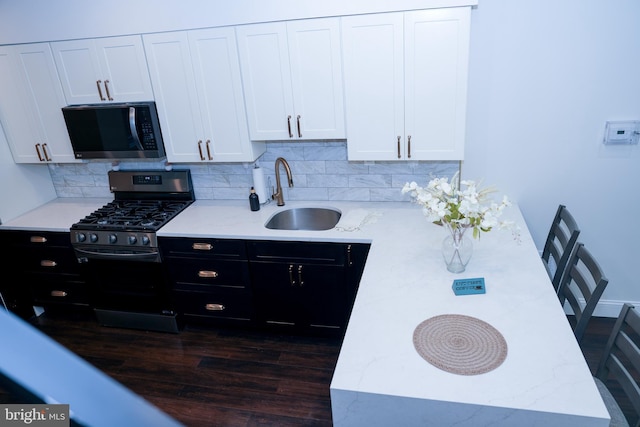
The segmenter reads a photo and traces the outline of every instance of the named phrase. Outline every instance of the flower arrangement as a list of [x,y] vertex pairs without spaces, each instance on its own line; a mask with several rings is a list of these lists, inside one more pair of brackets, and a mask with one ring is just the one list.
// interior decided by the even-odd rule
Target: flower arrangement
[[424,215],[435,224],[447,226],[452,232],[458,231],[463,233],[469,228],[473,229],[473,238],[479,238],[481,232],[489,232],[493,227],[506,228],[511,228],[514,223],[498,220],[505,208],[512,205],[507,196],[503,196],[502,202],[498,203],[490,199],[489,195],[495,191],[491,188],[479,189],[475,181],[459,179],[459,173],[456,173],[449,183],[448,178],[433,178],[425,188],[418,186],[416,182],[406,183],[402,189],[402,194],[409,193],[414,202],[422,206]]

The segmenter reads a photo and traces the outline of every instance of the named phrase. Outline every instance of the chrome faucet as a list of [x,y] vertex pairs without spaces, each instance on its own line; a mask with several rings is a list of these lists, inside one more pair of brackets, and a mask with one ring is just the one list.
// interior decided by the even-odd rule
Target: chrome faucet
[[290,167],[287,161],[282,157],[278,157],[275,162],[276,188],[275,192],[272,195],[272,199],[275,199],[277,202],[277,206],[283,206],[285,205],[282,188],[280,180],[280,163],[284,166],[287,176],[288,180],[288,187],[294,187],[293,183],[291,171]]

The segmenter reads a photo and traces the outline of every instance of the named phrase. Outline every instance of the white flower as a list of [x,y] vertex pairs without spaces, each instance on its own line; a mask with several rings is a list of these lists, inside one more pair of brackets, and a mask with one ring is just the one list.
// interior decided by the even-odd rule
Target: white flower
[[402,189],[402,194],[409,193],[413,202],[421,206],[424,214],[428,220],[440,225],[447,224],[453,229],[461,227],[473,229],[473,237],[478,238],[481,232],[487,232],[494,228],[514,228],[514,223],[499,220],[505,208],[512,205],[507,196],[503,196],[502,201],[498,203],[490,199],[489,195],[495,191],[489,188],[480,190],[474,180],[460,180],[457,172],[449,183],[447,177],[431,179],[425,188],[419,186],[416,182],[406,183]]

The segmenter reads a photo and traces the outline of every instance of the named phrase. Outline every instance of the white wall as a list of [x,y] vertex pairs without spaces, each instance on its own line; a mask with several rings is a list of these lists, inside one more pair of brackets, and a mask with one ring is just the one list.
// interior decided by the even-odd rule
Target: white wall
[[[640,302],[640,282],[636,260],[639,255],[640,230],[635,223],[635,215],[640,209],[640,194],[634,185],[640,181],[639,147],[603,147],[601,140],[606,120],[640,119],[640,0],[480,0],[472,13],[471,48],[466,158],[462,174],[469,179],[482,179],[519,202],[537,245],[541,248],[558,203],[566,204],[575,215],[582,229],[581,239],[600,261],[610,281],[598,312],[615,316],[621,301]],[[319,2],[315,0],[239,0],[231,2],[196,0],[173,1],[111,0],[108,5],[80,0],[31,0],[27,1],[0,1],[0,44],[194,27],[243,22],[246,16],[259,20],[300,17],[315,12],[330,14],[338,9],[346,13],[364,6],[382,10],[389,5],[403,4],[409,9],[428,5],[431,0],[360,0]]]
[[640,209],[640,193],[636,186],[640,181],[640,147],[605,147],[601,142],[606,120],[640,120],[640,2],[636,0],[538,0],[534,1],[482,0],[472,14],[472,28],[466,158],[462,173],[468,178],[481,177],[497,186],[518,201],[538,247],[542,247],[558,203],[566,204],[576,218],[582,230],[580,238],[598,259],[610,281],[599,308],[601,314],[609,302],[615,316],[619,309],[615,301],[640,302],[640,229],[635,222]]

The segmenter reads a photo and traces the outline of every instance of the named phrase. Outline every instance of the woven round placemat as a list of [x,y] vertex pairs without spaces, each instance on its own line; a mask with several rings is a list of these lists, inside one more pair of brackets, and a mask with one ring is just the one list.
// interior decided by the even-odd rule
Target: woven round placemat
[[440,369],[452,373],[462,375],[476,375],[485,373],[493,370],[502,364],[507,355],[507,344],[501,333],[488,323],[473,317],[454,314],[447,314],[432,317],[420,323],[414,331],[413,342],[417,351],[426,361]]

